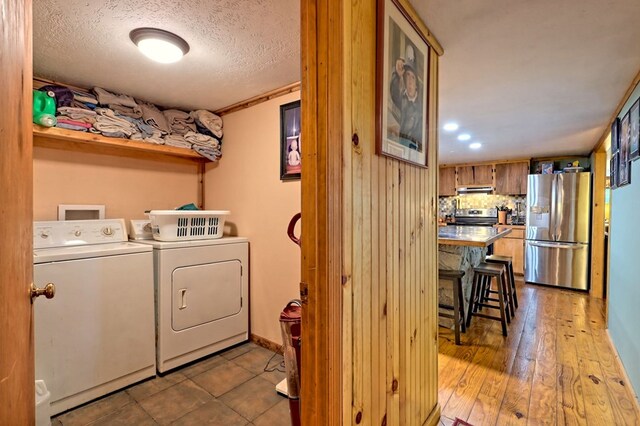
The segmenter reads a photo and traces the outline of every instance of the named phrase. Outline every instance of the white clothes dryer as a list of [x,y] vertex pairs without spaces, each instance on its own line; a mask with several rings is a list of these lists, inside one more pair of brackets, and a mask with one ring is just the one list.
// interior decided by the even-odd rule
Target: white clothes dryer
[[158,371],[162,373],[210,354],[248,340],[249,336],[248,269],[249,256],[248,239],[239,237],[224,237],[219,239],[167,242],[149,240],[136,242],[151,245],[154,250],[154,274],[156,297],[156,359]]
[[50,300],[34,300],[35,340],[35,378],[44,381],[51,394],[51,414],[54,415],[141,380],[155,375],[153,265],[152,250],[149,246],[128,242],[124,219],[48,222],[34,222],[34,282],[40,287],[51,281],[56,285],[55,297]]

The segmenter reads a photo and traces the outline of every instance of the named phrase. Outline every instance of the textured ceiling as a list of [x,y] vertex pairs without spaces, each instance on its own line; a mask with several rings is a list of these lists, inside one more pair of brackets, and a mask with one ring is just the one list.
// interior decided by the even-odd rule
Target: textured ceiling
[[[458,142],[453,135],[440,131],[440,163],[446,163],[527,157],[589,152],[599,139],[616,107],[640,67],[640,0],[411,0],[427,25],[444,47],[445,53],[440,62],[440,130],[444,122],[455,120],[474,137],[469,142]],[[476,140],[484,145],[479,151],[472,151],[466,146]]]
[[[300,0],[190,0],[186,1],[162,0],[38,0],[33,3],[34,39],[34,75],[83,86],[96,85],[122,92],[163,105],[190,108],[218,109],[300,80],[300,33],[299,28]],[[141,54],[130,40],[128,34],[135,27],[156,27],[176,33],[190,44],[191,50],[180,62],[173,64],[161,64],[153,62]]]

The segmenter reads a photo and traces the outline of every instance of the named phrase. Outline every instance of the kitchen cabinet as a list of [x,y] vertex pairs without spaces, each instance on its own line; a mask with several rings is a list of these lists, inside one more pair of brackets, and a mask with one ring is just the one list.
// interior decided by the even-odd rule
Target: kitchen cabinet
[[476,186],[493,186],[493,164],[486,164],[482,165],[460,166],[456,167],[457,175],[457,187]]
[[521,195],[527,193],[527,183],[529,171],[529,162],[516,162],[512,163],[496,164],[495,169],[495,194],[504,195]]
[[439,187],[438,196],[451,196],[456,195],[456,167],[441,167],[439,170]]
[[457,182],[457,186],[461,186],[474,185],[474,166],[460,166],[456,167],[457,177],[458,177]]
[[523,227],[512,227],[507,225],[507,227],[511,228],[512,232],[494,243],[494,254],[511,257],[514,273],[518,275],[524,275],[524,231]]
[[483,186],[493,186],[493,164],[487,165],[477,165],[473,166],[474,170],[474,185]]

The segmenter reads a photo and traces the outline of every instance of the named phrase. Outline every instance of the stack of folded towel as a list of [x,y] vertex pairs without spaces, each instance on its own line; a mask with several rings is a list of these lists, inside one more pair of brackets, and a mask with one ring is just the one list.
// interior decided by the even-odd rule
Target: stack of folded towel
[[217,161],[222,155],[219,141],[209,135],[193,132],[189,132],[183,137],[189,142],[193,143],[192,149],[199,153],[201,155],[213,161]]
[[96,121],[96,113],[89,109],[73,107],[62,107],[58,108],[58,114],[56,127],[64,128],[72,130],[87,131],[93,128],[93,125]]
[[171,129],[165,117],[159,109],[155,105],[147,103],[140,102],[140,106],[142,113],[142,117],[145,123],[156,128],[164,135],[171,133]]
[[175,109],[170,109],[162,111],[171,130],[171,134],[178,134],[183,135],[190,131],[195,132],[196,130],[195,120],[191,117],[189,113]]
[[113,93],[96,86],[91,93],[79,89],[56,85],[48,85],[39,89],[54,92],[57,106],[58,127],[80,131],[98,133],[108,137],[127,138],[154,144],[165,145],[182,148],[193,149],[201,155],[214,161],[219,160],[222,155],[223,122],[220,117],[207,110],[198,110],[187,112],[176,109],[159,110],[155,105],[137,100],[127,95]]
[[98,103],[97,97],[88,92],[77,89],[72,90],[74,100],[71,105],[77,108],[94,110]]
[[142,111],[140,107],[133,98],[127,95],[120,95],[109,92],[104,89],[96,87],[93,90],[97,97],[98,102],[101,106],[106,107],[116,112],[120,115],[135,118],[142,118]]
[[122,118],[128,121],[136,127],[136,132],[131,135],[130,139],[143,141],[159,145],[164,144],[162,137],[162,133],[155,128],[151,126],[146,124],[142,118],[134,118],[129,116],[125,116],[121,115],[114,111],[117,117]]
[[196,128],[199,133],[205,134],[214,137],[221,143],[223,136],[223,123],[222,118],[206,110],[197,110],[190,113],[190,115],[195,119]]
[[182,148],[186,148],[190,149],[192,148],[192,144],[185,139],[182,135],[175,134],[171,134],[164,137],[164,139],[165,145]]
[[137,127],[123,117],[117,116],[113,110],[106,108],[96,108],[95,112],[97,113],[96,121],[93,127],[105,136],[109,137],[128,138],[138,131]]

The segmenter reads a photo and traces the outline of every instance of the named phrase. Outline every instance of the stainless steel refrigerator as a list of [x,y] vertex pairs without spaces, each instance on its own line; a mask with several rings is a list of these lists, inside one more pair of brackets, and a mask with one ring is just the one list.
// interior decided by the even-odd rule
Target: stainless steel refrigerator
[[589,282],[590,238],[591,174],[587,172],[539,175],[528,175],[525,254],[525,281],[533,283],[583,290],[587,290]]

